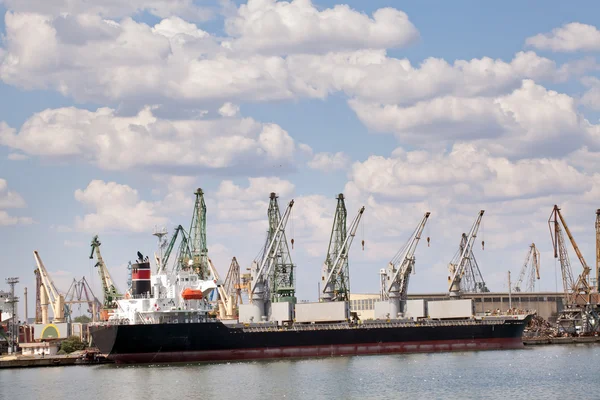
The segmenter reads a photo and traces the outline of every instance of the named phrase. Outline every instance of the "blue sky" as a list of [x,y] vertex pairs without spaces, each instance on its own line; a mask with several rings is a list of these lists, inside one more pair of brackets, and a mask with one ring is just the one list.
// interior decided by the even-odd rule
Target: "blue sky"
[[[579,2],[576,8],[560,1],[490,2],[298,1],[203,2],[135,1],[128,6],[102,1],[93,7],[82,1],[46,0],[0,0],[2,43],[0,51],[0,163],[0,277],[20,276],[22,286],[33,287],[33,249],[37,250],[64,291],[74,276],[86,275],[99,285],[88,251],[92,235],[100,234],[105,259],[122,288],[125,284],[125,266],[140,249],[145,255],[155,251],[154,225],[189,225],[194,189],[201,186],[207,195],[209,253],[223,275],[233,255],[247,268],[263,243],[268,192],[279,192],[282,204],[295,197],[293,259],[298,265],[298,292],[301,299],[314,299],[338,192],[346,192],[350,215],[365,204],[365,252],[356,244],[350,260],[353,292],[377,292],[377,273],[402,245],[425,211],[433,212],[427,231],[433,246],[417,249],[417,273],[411,280],[411,293],[446,291],[446,266],[457,249],[461,231],[468,231],[479,209],[486,209],[483,230],[487,249],[475,253],[491,290],[506,291],[506,270],[517,275],[531,241],[542,250],[542,290],[559,289],[546,221],[553,204],[560,204],[590,265],[594,265],[594,214],[600,189],[600,171],[595,161],[600,150],[598,56],[600,37],[594,17],[600,7],[596,2]],[[582,270],[572,255],[574,274]]]

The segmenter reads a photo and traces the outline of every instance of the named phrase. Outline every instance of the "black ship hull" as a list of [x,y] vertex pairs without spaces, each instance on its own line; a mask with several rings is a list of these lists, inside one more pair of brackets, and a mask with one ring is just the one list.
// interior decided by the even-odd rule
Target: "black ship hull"
[[91,331],[94,343],[103,354],[118,363],[152,363],[218,361],[354,355],[451,351],[514,349],[523,348],[522,333],[530,318],[522,319],[509,319],[492,323],[488,321],[446,322],[411,324],[380,323],[376,324],[311,326],[295,328],[259,327],[231,327],[218,322],[181,324],[153,324],[98,326]]

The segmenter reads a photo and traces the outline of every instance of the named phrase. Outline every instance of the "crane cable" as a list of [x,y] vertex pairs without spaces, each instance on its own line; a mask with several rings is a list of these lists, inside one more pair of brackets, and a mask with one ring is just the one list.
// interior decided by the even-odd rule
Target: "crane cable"
[[291,240],[292,250],[294,250],[294,237],[295,233],[294,228],[294,212],[293,207],[290,213],[291,225],[292,236]]
[[362,245],[362,251],[364,251],[365,241],[364,239],[365,235],[365,220],[364,218],[361,222],[362,236],[361,247]]
[[482,246],[482,250],[484,250],[485,242],[485,231],[484,226],[484,222],[483,218],[481,222],[482,238],[482,243],[481,241]]

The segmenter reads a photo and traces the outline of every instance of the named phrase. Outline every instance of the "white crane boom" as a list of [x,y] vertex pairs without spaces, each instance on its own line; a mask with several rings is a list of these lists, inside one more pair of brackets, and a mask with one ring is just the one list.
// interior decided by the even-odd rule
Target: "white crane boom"
[[397,291],[399,294],[401,299],[405,299],[408,291],[408,283],[415,261],[414,255],[423,231],[430,215],[430,212],[426,212],[424,216],[406,244],[389,263],[389,270],[394,274],[389,283],[386,290],[388,296],[391,291]]
[[348,254],[357,230],[359,225],[360,220],[365,209],[364,206],[359,209],[358,213],[352,222],[348,233],[342,245],[342,249],[338,254],[334,262],[333,262],[331,270],[324,283],[323,292],[321,293],[327,293],[331,285],[334,274],[339,274],[344,264],[344,260],[348,258]]
[[280,220],[275,233],[270,241],[264,254],[260,265],[251,285],[251,295],[253,295],[258,284],[266,281],[273,263],[273,259],[270,255],[272,254],[273,246],[277,243],[278,247],[281,243],[281,238],[285,232],[285,228],[295,200],[291,200],[282,217]]
[[208,260],[209,269],[214,278],[217,282],[217,289],[219,297],[218,303],[219,311],[219,315],[220,319],[233,319],[233,305],[231,297],[227,293],[218,273],[218,272],[210,258]]
[[515,283],[514,290],[516,292],[522,292],[522,285],[531,261],[531,269],[529,274],[530,280],[529,278],[527,290],[533,291],[532,285],[534,282],[534,277],[540,280],[539,269],[540,252],[536,247],[534,243],[532,243],[528,252],[526,256],[525,261],[519,275],[517,282]]
[[54,283],[50,277],[37,251],[33,251],[34,256],[40,275],[43,287],[48,295],[53,311],[53,323],[60,323],[65,322],[64,307],[65,302],[64,297],[57,289]]
[[448,265],[451,273],[449,280],[449,290],[450,296],[460,296],[460,281],[464,272],[465,265],[472,250],[477,233],[485,210],[480,210],[476,219],[469,233],[468,238],[457,263]]

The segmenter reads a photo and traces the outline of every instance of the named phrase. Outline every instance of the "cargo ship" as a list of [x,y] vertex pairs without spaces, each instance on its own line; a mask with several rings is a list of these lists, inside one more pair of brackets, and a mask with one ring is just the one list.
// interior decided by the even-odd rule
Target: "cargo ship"
[[[151,275],[149,262],[133,265],[133,290],[129,297],[118,301],[118,309],[110,316],[109,321],[92,327],[91,333],[95,346],[109,359],[119,363],[161,363],[242,360],[403,353],[508,349],[523,348],[522,335],[531,315],[516,315],[457,318],[386,319],[362,321],[352,319],[336,322],[318,322],[277,321],[253,323],[224,323],[211,316],[214,312],[208,298],[217,283],[210,280],[201,280],[195,272],[182,270],[172,274]],[[285,308],[293,307],[290,303],[286,303]]]
[[455,351],[513,349],[523,348],[522,333],[531,316],[515,316],[510,318],[474,319],[466,321],[431,321],[423,322],[395,321],[375,321],[361,324],[345,323],[317,325],[293,325],[289,327],[267,326],[230,326],[218,321],[189,323],[117,325],[98,326],[92,332],[94,343],[106,357],[118,363],[159,363],[242,360],[380,354]]
[[[321,280],[321,301],[313,303],[295,302],[293,282],[293,268],[284,230],[294,202],[290,201],[283,215],[280,214],[275,193],[270,194],[269,231],[264,249],[250,268],[249,304],[239,304],[237,319],[231,323],[215,318],[216,312],[209,299],[215,290],[219,290],[216,271],[204,251],[167,272],[163,265],[152,275],[149,263],[142,258],[132,266],[132,288],[130,297],[119,300],[107,323],[95,326],[90,330],[94,343],[105,356],[118,363],[150,363],[216,361],[420,352],[513,349],[523,348],[522,335],[531,315],[475,316],[472,300],[460,299],[460,284],[482,215],[481,210],[457,262],[451,263],[448,300],[410,303],[406,298],[408,282],[415,263],[415,250],[429,216],[427,212],[405,246],[381,273],[381,300],[375,304],[376,319],[361,321],[349,309],[346,281],[348,253],[365,207],[360,208],[350,226],[346,230],[344,196],[340,193],[328,256],[323,266]],[[204,205],[198,199],[203,190],[197,189],[197,204]],[[195,214],[205,215],[205,208],[199,208]]]

